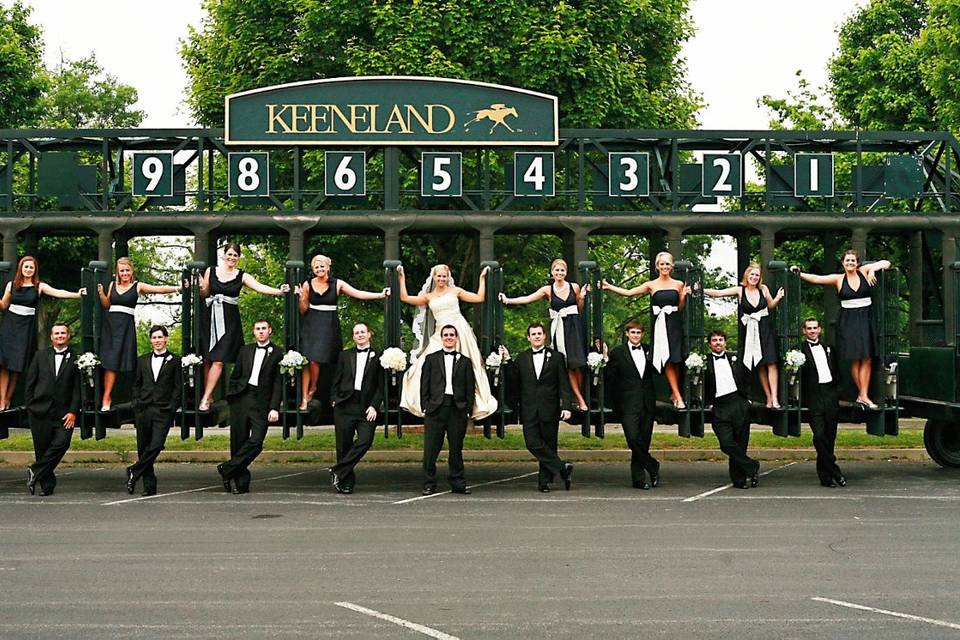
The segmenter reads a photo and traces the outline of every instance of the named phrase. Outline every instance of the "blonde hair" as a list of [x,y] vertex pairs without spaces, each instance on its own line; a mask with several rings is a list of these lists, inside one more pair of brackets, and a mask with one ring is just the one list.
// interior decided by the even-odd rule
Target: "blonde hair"
[[762,268],[760,264],[756,262],[750,262],[744,271],[740,282],[741,286],[746,287],[748,274],[755,269],[760,272],[760,279],[757,284],[758,289],[763,283],[763,279]]
[[665,256],[667,261],[672,267],[674,264],[674,257],[670,252],[666,251],[662,251],[655,255],[654,264],[655,267],[660,261],[662,259],[660,258]]
[[435,276],[438,269],[443,268],[446,272],[449,278],[451,274],[450,268],[447,264],[439,263],[434,265],[431,269],[431,273]]
[[311,260],[310,265],[312,270],[316,263],[320,262],[325,263],[328,268],[332,267],[332,260],[328,257],[321,254],[316,254]]
[[119,268],[122,263],[130,267],[131,271],[131,283],[133,280],[135,271],[132,262],[129,257],[121,257],[116,260],[116,280],[117,284],[120,284]]
[[569,271],[568,263],[562,258],[557,258],[552,261],[550,267],[551,273],[556,265],[562,265],[565,270]]

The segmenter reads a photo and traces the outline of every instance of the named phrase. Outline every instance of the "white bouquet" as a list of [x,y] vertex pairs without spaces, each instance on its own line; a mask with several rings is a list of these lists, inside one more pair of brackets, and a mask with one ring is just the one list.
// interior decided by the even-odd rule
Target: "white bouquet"
[[181,361],[181,365],[184,369],[196,367],[202,364],[203,360],[201,356],[192,353],[186,355],[182,357]]
[[590,352],[587,357],[587,364],[591,371],[595,374],[599,373],[606,365],[608,357],[603,354],[596,352]]
[[380,363],[383,368],[390,370],[396,373],[404,371],[407,366],[407,354],[401,349],[397,347],[388,347],[383,352],[380,358]]
[[692,373],[699,373],[705,368],[705,361],[702,355],[696,352],[690,352],[685,361],[685,367]]
[[85,352],[77,358],[76,365],[83,373],[91,373],[100,363],[100,361],[96,354],[89,352]]
[[284,355],[280,363],[280,369],[283,374],[291,374],[303,368],[308,363],[307,358],[297,351],[293,350],[289,350]]
[[785,370],[790,373],[797,373],[802,366],[806,363],[806,357],[800,350],[790,350],[785,354],[784,365]]
[[486,357],[485,364],[487,369],[493,371],[498,371],[502,366],[504,364],[510,360],[509,356],[503,356],[496,352],[492,352]]

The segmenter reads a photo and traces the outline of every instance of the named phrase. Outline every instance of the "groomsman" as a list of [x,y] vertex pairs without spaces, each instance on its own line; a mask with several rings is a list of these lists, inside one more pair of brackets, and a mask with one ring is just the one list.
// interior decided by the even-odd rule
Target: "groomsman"
[[[563,354],[545,346],[546,332],[542,323],[534,322],[527,327],[527,338],[531,348],[520,353],[513,362],[508,362],[506,372],[510,379],[509,388],[518,390],[520,414],[526,447],[539,462],[538,489],[545,494],[550,491],[549,485],[558,475],[563,481],[566,490],[570,489],[572,479],[573,465],[562,460],[558,455],[559,420],[570,420],[573,398]],[[502,345],[500,351],[501,356],[509,357],[509,351]]]
[[468,419],[474,402],[475,377],[470,359],[456,350],[458,335],[457,329],[452,325],[444,325],[440,333],[442,349],[425,357],[423,364],[420,383],[421,406],[424,412],[424,455],[423,460],[424,482],[423,495],[430,495],[436,492],[436,462],[446,436],[448,444],[449,483],[453,494],[471,494],[465,482],[462,450]]
[[35,452],[36,462],[29,467],[27,487],[32,496],[40,484],[40,496],[53,495],[56,484],[55,469],[69,448],[77,416],[80,410],[80,375],[75,356],[69,348],[70,330],[65,324],[55,324],[51,330],[52,347],[38,353],[28,367],[25,392],[25,401]]
[[721,451],[729,457],[729,472],[732,483],[735,487],[743,489],[757,486],[760,463],[747,455],[750,432],[749,413],[750,405],[746,393],[749,378],[747,370],[734,354],[725,352],[726,336],[722,331],[717,330],[710,333],[708,340],[711,354],[707,356],[707,375],[705,381],[705,403],[713,405],[713,430],[719,441]]
[[353,493],[355,482],[354,468],[370,448],[374,439],[378,411],[383,401],[382,381],[383,375],[378,356],[370,347],[371,333],[367,325],[361,323],[354,325],[352,333],[356,347],[341,352],[333,377],[331,395],[334,405],[334,415],[337,463],[329,471],[333,486],[340,493],[349,494]]
[[230,409],[231,435],[231,459],[217,466],[225,490],[238,494],[248,493],[251,479],[248,468],[261,452],[269,423],[276,423],[279,419],[279,412],[282,395],[280,365],[283,350],[269,341],[273,329],[269,321],[261,319],[254,323],[253,332],[256,342],[242,346],[227,385],[227,397]]
[[836,462],[834,449],[837,432],[839,403],[835,355],[831,347],[820,343],[821,327],[819,321],[812,317],[806,319],[803,324],[803,332],[806,339],[801,345],[801,350],[806,359],[800,370],[801,396],[808,408],[810,426],[813,433],[813,441],[817,454],[816,469],[821,485],[825,487],[846,486],[847,482]]
[[[624,435],[632,454],[630,468],[633,487],[646,490],[659,485],[659,462],[649,454],[655,413],[654,369],[651,365],[652,352],[648,344],[643,343],[644,326],[635,319],[627,323],[625,333],[628,344],[615,346],[609,353],[609,361],[605,369],[605,378],[616,408],[620,416]],[[646,473],[650,479],[648,483]]]
[[168,332],[165,326],[153,325],[149,334],[152,351],[139,357],[137,362],[133,394],[138,457],[137,462],[127,468],[126,490],[133,495],[138,480],[143,479],[143,496],[155,495],[157,491],[157,480],[154,468],[155,461],[164,448],[167,435],[174,422],[176,412],[179,406],[182,383],[181,358],[167,351]]

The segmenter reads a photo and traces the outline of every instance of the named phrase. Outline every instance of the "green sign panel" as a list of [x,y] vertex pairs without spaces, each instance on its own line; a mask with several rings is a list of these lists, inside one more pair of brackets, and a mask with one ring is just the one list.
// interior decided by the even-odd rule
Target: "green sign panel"
[[421,197],[462,197],[462,154],[458,152],[426,152],[421,155]]
[[794,183],[795,195],[799,197],[834,197],[834,170],[833,155],[829,153],[799,153],[794,155],[795,169],[795,179]]
[[705,197],[714,197],[718,196],[737,197],[742,196],[742,155],[735,153],[705,153],[703,157],[701,195]]
[[225,144],[307,145],[377,145],[492,146],[499,145],[554,146],[558,144],[557,97],[505,86],[455,79],[416,77],[358,77],[328,79],[287,84],[238,93],[226,97]]
[[269,153],[265,152],[251,152],[247,153],[228,153],[228,197],[236,197],[266,196],[270,194]]
[[133,174],[132,195],[137,196],[160,196],[169,197],[173,195],[174,191],[173,169],[174,161],[172,152],[159,152],[155,153],[135,152],[133,156]]
[[325,196],[364,196],[366,192],[366,178],[365,174],[366,162],[366,153],[361,151],[355,152],[333,152],[329,151],[324,153],[325,159]]
[[553,153],[515,152],[514,157],[514,195],[520,197],[544,196],[551,197],[555,195],[555,158]]
[[649,196],[649,154],[642,152],[616,152],[608,154],[609,196],[628,197],[642,197]]

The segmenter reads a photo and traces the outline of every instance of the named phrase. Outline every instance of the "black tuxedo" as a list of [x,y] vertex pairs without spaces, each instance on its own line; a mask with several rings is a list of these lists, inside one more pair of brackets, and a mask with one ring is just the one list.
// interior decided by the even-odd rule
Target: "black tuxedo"
[[750,406],[746,391],[749,380],[749,372],[736,355],[727,351],[725,355],[729,362],[737,391],[716,398],[716,379],[713,352],[706,354],[707,374],[705,380],[705,403],[713,405],[712,428],[719,441],[721,451],[729,457],[729,476],[735,485],[743,485],[749,477],[755,475],[759,469],[760,463],[747,455],[750,432]]
[[128,467],[128,473],[132,473],[134,483],[142,477],[145,491],[156,492],[157,483],[154,467],[154,463],[164,447],[167,436],[172,425],[180,403],[182,382],[182,370],[180,357],[168,352],[164,358],[160,359],[161,365],[155,381],[153,369],[154,354],[152,351],[139,357],[137,361],[133,393],[138,458],[136,463]]
[[257,386],[250,385],[248,381],[253,370],[257,345],[253,343],[242,346],[227,384],[227,397],[230,408],[231,438],[231,459],[219,467],[224,479],[234,478],[241,493],[249,490],[250,478],[249,466],[261,452],[268,428],[267,421],[268,413],[273,410],[279,411],[282,397],[282,378],[279,365],[284,353],[276,344],[268,343],[261,367]]
[[645,361],[644,372],[642,377],[632,356],[631,344],[627,343],[613,348],[609,353],[609,361],[604,370],[605,383],[621,420],[624,435],[632,453],[631,460],[631,476],[634,483],[646,481],[645,472],[655,475],[659,473],[659,462],[649,454],[649,449],[652,436],[655,411],[654,368],[651,363],[652,351],[649,345],[641,344]]
[[821,482],[831,482],[842,474],[837,464],[834,452],[838,421],[839,399],[835,352],[830,346],[823,345],[832,382],[821,384],[810,344],[805,339],[799,348],[807,359],[800,369],[801,398],[809,410],[809,421],[817,454],[817,473]]
[[538,485],[545,488],[558,475],[562,475],[565,463],[557,454],[560,412],[572,408],[573,396],[563,354],[550,348],[544,348],[543,364],[539,379],[536,374],[532,350],[523,351],[505,366],[508,388],[514,390],[519,399],[519,411],[526,447],[539,463]]
[[468,417],[472,410],[475,392],[475,378],[471,361],[464,354],[454,353],[452,373],[452,395],[445,394],[446,382],[446,353],[442,350],[430,354],[425,357],[421,371],[420,388],[421,407],[424,412],[424,448],[423,467],[425,488],[436,488],[436,461],[446,436],[448,443],[449,482],[453,490],[466,488],[462,450],[466,431]]
[[352,490],[355,484],[355,467],[372,445],[374,439],[376,424],[366,420],[365,413],[370,406],[379,411],[383,402],[383,371],[379,362],[379,356],[371,349],[362,355],[366,359],[359,391],[354,388],[359,354],[356,349],[352,348],[340,352],[332,382],[331,397],[334,403],[334,414],[337,462],[330,470],[339,478],[340,488]]
[[58,374],[55,368],[55,353],[53,347],[41,351],[31,361],[27,371],[25,394],[25,403],[34,445],[36,460],[31,467],[35,480],[43,492],[52,493],[56,484],[55,469],[69,448],[73,430],[64,427],[64,416],[70,412],[79,419],[80,413],[80,372],[76,364],[76,355],[68,348],[65,353]]

